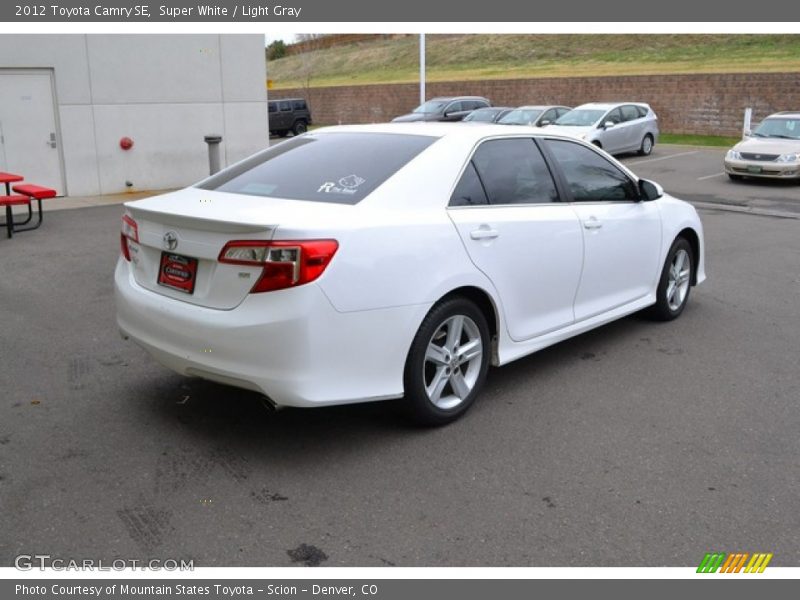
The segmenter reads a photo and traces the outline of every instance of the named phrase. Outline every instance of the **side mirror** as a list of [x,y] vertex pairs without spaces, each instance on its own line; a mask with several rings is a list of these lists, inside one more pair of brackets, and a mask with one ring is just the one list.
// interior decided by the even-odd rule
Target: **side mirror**
[[645,201],[651,201],[660,198],[664,195],[663,187],[657,183],[646,179],[639,179],[639,190],[641,199]]
[[612,121],[607,121],[603,124],[603,128],[606,129],[610,129],[614,127],[615,125],[616,124]]
[[539,125],[542,127],[549,125],[552,122],[548,119],[545,119],[541,121]]
[[745,138],[753,137],[752,136],[752,131],[749,129],[748,129],[743,132]]

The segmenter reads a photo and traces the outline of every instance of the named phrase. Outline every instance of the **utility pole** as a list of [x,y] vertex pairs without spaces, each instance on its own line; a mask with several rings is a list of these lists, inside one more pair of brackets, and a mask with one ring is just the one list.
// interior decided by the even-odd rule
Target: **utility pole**
[[420,36],[419,46],[420,56],[420,104],[424,104],[426,100],[426,64],[425,59],[426,55],[425,44],[425,35],[423,32]]

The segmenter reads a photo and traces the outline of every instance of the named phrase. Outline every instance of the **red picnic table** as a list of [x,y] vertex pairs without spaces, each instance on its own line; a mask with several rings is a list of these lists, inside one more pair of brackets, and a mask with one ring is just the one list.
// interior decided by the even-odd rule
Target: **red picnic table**
[[[0,182],[5,184],[6,196],[0,196],[0,206],[5,207],[6,215],[6,221],[0,225],[6,227],[9,239],[15,232],[28,231],[38,228],[42,222],[42,199],[56,197],[56,190],[31,184],[17,185],[13,186],[13,190],[16,194],[11,194],[11,184],[22,181],[25,177],[12,173],[0,172]],[[28,206],[28,217],[23,221],[15,223],[13,219],[12,206]],[[33,219],[32,200],[36,200],[38,204],[38,220],[36,224],[26,227],[19,227],[28,224]]]
[[6,196],[10,196],[11,194],[10,184],[16,182],[23,181],[24,177],[16,174],[4,172],[0,171],[0,183],[4,183],[5,185]]

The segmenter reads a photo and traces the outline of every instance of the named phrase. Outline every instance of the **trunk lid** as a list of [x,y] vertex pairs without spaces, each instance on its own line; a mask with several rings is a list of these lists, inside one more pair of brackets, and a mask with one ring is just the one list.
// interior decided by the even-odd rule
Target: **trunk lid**
[[[293,224],[293,233],[297,233],[300,224],[309,226],[309,231],[313,233],[316,223],[330,225],[334,220],[331,213],[341,212],[342,205],[332,206],[321,203],[258,197],[188,188],[179,191],[124,204],[126,211],[137,223],[139,243],[129,243],[132,270],[137,283],[148,290],[181,301],[210,308],[231,310],[243,301],[260,277],[263,269],[259,266],[225,264],[218,261],[219,254],[227,242],[234,240],[271,240],[280,224]],[[170,271],[169,277],[164,274],[165,268]]]

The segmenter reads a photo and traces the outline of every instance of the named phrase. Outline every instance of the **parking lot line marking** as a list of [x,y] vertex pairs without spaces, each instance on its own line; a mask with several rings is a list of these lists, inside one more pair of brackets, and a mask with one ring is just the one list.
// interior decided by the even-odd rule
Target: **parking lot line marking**
[[674,154],[662,157],[653,158],[638,160],[626,164],[633,165],[641,164],[643,163],[660,161],[674,158],[678,157],[691,155],[699,153],[699,151],[688,151]]
[[705,176],[697,178],[698,181],[700,181],[709,179],[717,177],[723,176],[727,173],[724,172],[720,172],[722,173],[718,173],[711,175]]

